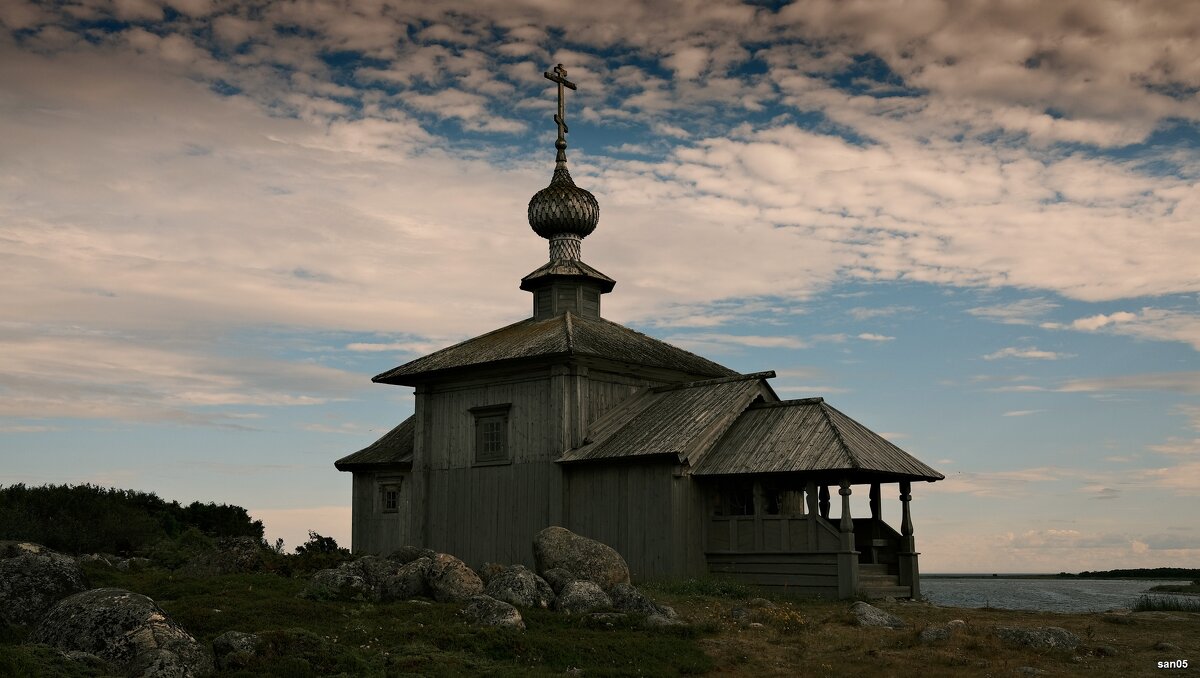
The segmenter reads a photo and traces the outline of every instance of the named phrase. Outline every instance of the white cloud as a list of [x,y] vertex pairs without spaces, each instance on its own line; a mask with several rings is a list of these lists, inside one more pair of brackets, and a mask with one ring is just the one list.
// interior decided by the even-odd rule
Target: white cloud
[[990,320],[1006,324],[1030,325],[1049,312],[1060,305],[1040,297],[1038,298],[1024,299],[1013,302],[991,306],[977,307],[968,309],[967,313]]
[[1032,347],[1025,348],[1007,347],[983,356],[983,360],[995,360],[1007,358],[1014,358],[1038,360],[1057,360],[1074,357],[1070,354],[1043,350]]
[[878,342],[886,342],[894,340],[896,337],[872,333],[860,333],[857,338],[865,341]]
[[1088,332],[1103,331],[1145,339],[1165,341],[1177,341],[1187,343],[1197,350],[1200,350],[1200,315],[1149,307],[1144,307],[1137,313],[1120,311],[1109,314],[1099,314],[1074,320],[1069,326],[1072,329]]
[[1007,417],[1013,417],[1028,416],[1034,414],[1040,413],[1046,410],[1035,409],[1033,410],[1017,410],[1004,412],[1002,416]]

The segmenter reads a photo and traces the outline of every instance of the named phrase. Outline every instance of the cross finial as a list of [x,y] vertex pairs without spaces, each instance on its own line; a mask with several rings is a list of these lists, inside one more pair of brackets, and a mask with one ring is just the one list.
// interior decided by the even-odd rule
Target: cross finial
[[561,63],[551,71],[544,72],[544,77],[558,84],[558,112],[554,117],[558,130],[558,135],[555,145],[557,151],[556,162],[566,163],[565,150],[567,146],[565,135],[569,131],[565,119],[565,104],[564,87],[574,90],[578,89],[576,85],[566,79],[567,72]]

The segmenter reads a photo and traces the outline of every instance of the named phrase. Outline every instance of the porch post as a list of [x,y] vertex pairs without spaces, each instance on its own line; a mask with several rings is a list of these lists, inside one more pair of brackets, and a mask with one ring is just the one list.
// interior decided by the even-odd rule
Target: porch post
[[882,519],[881,506],[881,491],[880,484],[876,482],[870,485],[869,497],[871,516],[872,520],[879,521]]
[[903,480],[900,484],[900,493],[899,497],[902,504],[901,541],[898,555],[899,573],[899,585],[911,587],[911,594],[914,599],[920,598],[918,554],[915,550],[914,533],[910,510],[911,492],[911,483]]
[[855,549],[854,526],[850,510],[851,487],[848,479],[843,479],[840,483],[839,493],[842,498],[840,525],[840,534],[841,542],[838,554],[839,590],[839,597],[845,599],[854,597],[858,590],[858,553]]
[[830,496],[829,487],[826,485],[822,485],[819,492],[820,502],[820,516],[828,521],[830,512]]
[[808,481],[805,490],[807,509],[806,519],[808,534],[808,551],[814,551],[818,550],[818,528],[817,523],[818,509],[817,486],[815,481]]

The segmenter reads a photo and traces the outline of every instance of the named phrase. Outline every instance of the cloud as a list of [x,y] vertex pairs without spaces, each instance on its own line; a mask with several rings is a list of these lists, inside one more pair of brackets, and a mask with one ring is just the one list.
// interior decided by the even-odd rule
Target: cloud
[[1192,394],[1200,393],[1200,371],[1182,371],[1178,372],[1132,374],[1107,377],[1084,378],[1068,380],[1054,389],[1060,392],[1077,392],[1092,393],[1110,391],[1162,391]]
[[1200,316],[1182,312],[1146,307],[1139,312],[1117,312],[1110,314],[1099,314],[1074,320],[1068,325],[1072,329],[1088,332],[1104,331],[1138,338],[1165,341],[1177,341],[1187,343],[1197,350],[1200,350]]
[[916,308],[912,306],[888,306],[886,307],[873,308],[859,307],[852,308],[846,312],[853,318],[857,320],[865,320],[880,317],[888,317],[900,314],[907,314],[916,311]]
[[862,340],[874,342],[885,342],[894,340],[896,337],[872,333],[861,333],[856,337]]
[[1036,410],[1020,410],[1010,411],[1004,412],[1002,416],[1007,417],[1015,417],[1028,416],[1034,414],[1040,413],[1046,410],[1034,409]]
[[665,341],[681,346],[689,346],[696,347],[717,345],[758,348],[783,348],[798,349],[805,348],[809,345],[796,337],[785,336],[746,335],[719,333],[697,333],[668,337]]
[[966,311],[972,315],[1005,324],[1030,325],[1035,323],[1038,319],[1060,305],[1043,298],[1037,298],[1025,299],[1005,304],[971,308]]
[[1016,358],[1036,360],[1058,360],[1073,357],[1072,354],[1041,350],[1033,347],[1025,348],[1007,347],[983,356],[983,360],[995,360],[1007,358]]

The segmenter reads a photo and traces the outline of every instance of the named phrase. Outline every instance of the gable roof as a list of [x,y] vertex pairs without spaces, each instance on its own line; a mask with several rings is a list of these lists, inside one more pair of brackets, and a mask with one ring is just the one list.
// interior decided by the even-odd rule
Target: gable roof
[[375,376],[372,381],[379,383],[410,385],[434,373],[452,369],[533,358],[565,356],[595,356],[645,366],[670,369],[692,375],[720,377],[735,375],[735,371],[679,348],[602,318],[588,318],[569,313],[541,320],[527,319],[435,352]]
[[754,399],[765,393],[773,395],[763,379],[774,376],[774,372],[763,372],[702,381],[642,389],[595,422],[590,428],[583,444],[563,454],[559,460],[564,463],[675,454],[680,462],[704,450],[716,440]]
[[700,476],[751,473],[851,471],[922,480],[941,480],[944,476],[885,439],[826,403],[821,397],[798,400],[753,404],[743,412],[712,449],[693,468],[693,473]]
[[409,417],[372,444],[363,449],[346,456],[336,461],[334,466],[340,471],[355,471],[383,465],[406,465],[411,467],[414,447],[415,415]]

